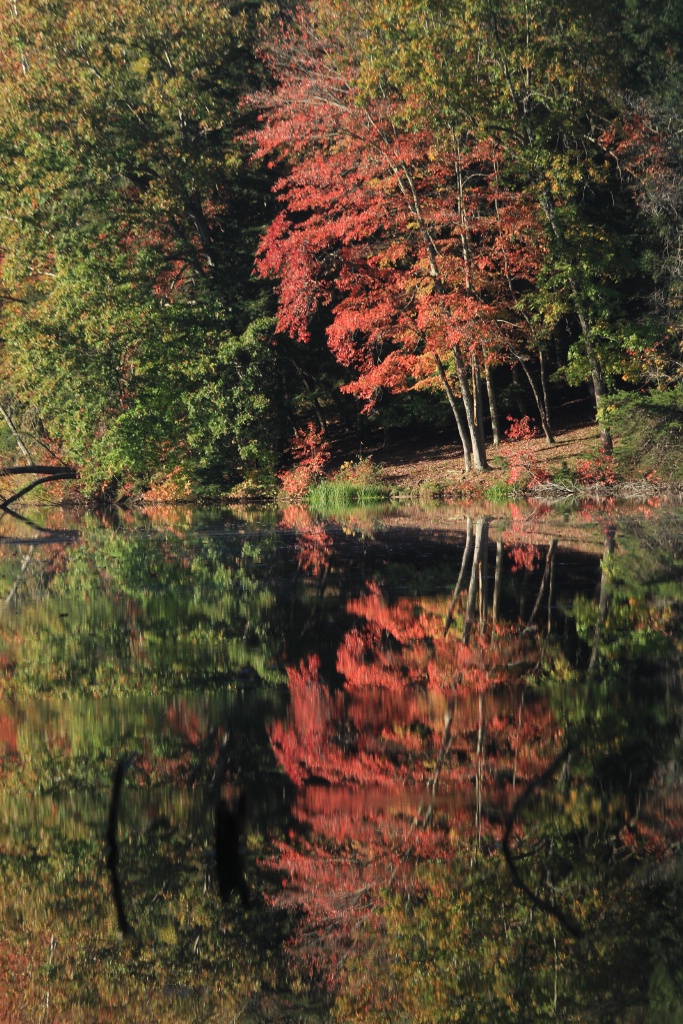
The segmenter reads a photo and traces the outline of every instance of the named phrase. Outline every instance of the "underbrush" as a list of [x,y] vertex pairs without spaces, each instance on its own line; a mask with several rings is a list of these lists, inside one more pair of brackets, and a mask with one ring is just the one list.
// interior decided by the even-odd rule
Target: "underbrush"
[[619,395],[612,398],[605,419],[615,437],[615,460],[623,477],[654,476],[662,480],[678,481],[683,480],[683,382],[674,387],[663,391],[653,391],[647,394],[636,393]]

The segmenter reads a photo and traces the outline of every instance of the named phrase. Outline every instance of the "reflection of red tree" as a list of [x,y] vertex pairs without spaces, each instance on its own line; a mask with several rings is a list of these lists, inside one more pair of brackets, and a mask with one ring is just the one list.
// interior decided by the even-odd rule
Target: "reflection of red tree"
[[171,731],[192,745],[197,744],[203,735],[196,712],[189,708],[185,701],[176,699],[168,708],[166,712],[166,720]]
[[305,572],[310,572],[314,577],[322,576],[328,568],[332,547],[332,539],[326,532],[322,524],[316,521],[304,507],[292,505],[285,508],[282,514],[281,525],[296,532],[299,569]]
[[287,719],[271,725],[271,742],[279,763],[299,789],[293,813],[303,830],[280,843],[277,866],[286,873],[279,904],[302,912],[304,922],[295,947],[314,973],[323,963],[334,976],[334,958],[353,935],[357,921],[368,918],[380,887],[419,891],[420,881],[414,865],[422,860],[449,859],[463,842],[492,850],[500,844],[505,816],[527,780],[543,771],[558,748],[558,734],[547,705],[526,691],[521,674],[534,664],[536,637],[517,628],[484,626],[467,644],[443,627],[449,604],[447,597],[419,602],[403,597],[390,604],[374,583],[363,596],[349,602],[346,609],[360,621],[343,639],[337,651],[337,669],[344,679],[342,688],[332,691],[320,676],[321,662],[316,654],[288,670],[291,702]]
[[5,754],[11,756],[18,756],[17,733],[16,721],[7,714],[0,714],[0,754]]

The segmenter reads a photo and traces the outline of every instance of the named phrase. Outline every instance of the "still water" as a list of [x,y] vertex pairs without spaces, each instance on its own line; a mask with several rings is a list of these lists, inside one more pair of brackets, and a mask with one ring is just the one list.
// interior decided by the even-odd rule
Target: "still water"
[[383,1021],[683,1021],[683,686],[683,512],[654,508],[553,510],[512,506],[493,509],[394,510],[321,521],[301,509],[261,512],[163,510],[103,517],[34,512],[30,521],[4,517],[0,531],[0,1020],[16,1022]]

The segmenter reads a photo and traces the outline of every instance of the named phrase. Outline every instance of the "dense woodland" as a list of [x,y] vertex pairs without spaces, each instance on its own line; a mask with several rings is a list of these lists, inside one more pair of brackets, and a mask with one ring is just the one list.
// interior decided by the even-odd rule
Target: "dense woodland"
[[17,440],[34,461],[64,462],[78,471],[84,494],[117,497],[146,490],[169,496],[225,494],[241,485],[271,487],[293,455],[335,437],[357,438],[372,428],[450,429],[474,470],[486,468],[486,445],[501,439],[511,417],[528,413],[551,441],[557,406],[575,391],[593,403],[607,456],[640,422],[662,445],[679,440],[683,414],[683,113],[683,6],[672,0],[325,0],[303,3],[213,0],[114,0],[106,5],[60,0],[10,0],[0,11],[0,395],[5,463],[17,460]]

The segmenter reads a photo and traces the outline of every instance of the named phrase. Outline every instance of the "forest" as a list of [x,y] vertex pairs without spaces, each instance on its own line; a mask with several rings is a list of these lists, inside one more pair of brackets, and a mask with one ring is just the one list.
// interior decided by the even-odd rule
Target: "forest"
[[271,493],[299,456],[313,464],[330,440],[353,452],[369,431],[451,432],[473,472],[487,469],[487,449],[525,417],[552,443],[557,409],[577,396],[597,420],[603,457],[632,458],[647,449],[663,472],[675,475],[683,418],[683,7],[672,0],[402,0],[234,0],[113,0],[105,6],[73,0],[10,0],[0,11],[0,442],[3,463],[28,461],[75,472],[85,497],[116,500],[143,493],[170,498],[215,498],[247,491]]

